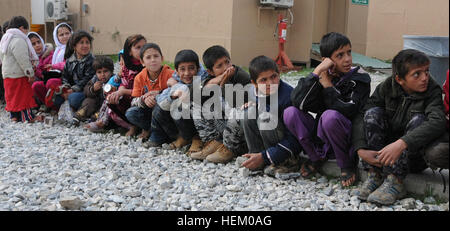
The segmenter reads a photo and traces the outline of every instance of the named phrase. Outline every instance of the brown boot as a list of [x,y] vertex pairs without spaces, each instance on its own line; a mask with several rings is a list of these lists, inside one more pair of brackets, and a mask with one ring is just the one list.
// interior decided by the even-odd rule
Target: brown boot
[[189,142],[180,136],[178,136],[178,137],[174,142],[170,143],[169,147],[168,149],[170,150],[174,150],[182,147],[188,144]]
[[203,147],[203,143],[199,137],[198,135],[197,135],[193,137],[191,146],[187,152],[187,154],[189,157],[192,153],[199,152],[201,151]]
[[221,143],[215,140],[211,140],[211,141],[206,142],[203,148],[200,152],[191,153],[191,158],[199,160],[203,160],[209,155],[213,153],[217,150]]
[[214,163],[226,163],[232,160],[234,156],[232,152],[227,148],[226,148],[224,144],[220,144],[219,148],[212,154],[207,156],[206,159],[208,161]]

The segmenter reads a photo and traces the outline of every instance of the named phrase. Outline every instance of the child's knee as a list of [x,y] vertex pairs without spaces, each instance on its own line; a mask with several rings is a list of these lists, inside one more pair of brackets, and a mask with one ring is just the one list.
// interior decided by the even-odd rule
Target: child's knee
[[343,115],[337,111],[333,110],[327,110],[321,115],[320,119],[319,123],[320,123],[322,129],[327,130],[334,129],[339,126],[339,122],[343,117]]
[[296,107],[292,106],[287,108],[286,108],[283,113],[283,117],[284,123],[288,126],[292,124],[293,124],[294,119],[300,116],[299,113],[301,112]]

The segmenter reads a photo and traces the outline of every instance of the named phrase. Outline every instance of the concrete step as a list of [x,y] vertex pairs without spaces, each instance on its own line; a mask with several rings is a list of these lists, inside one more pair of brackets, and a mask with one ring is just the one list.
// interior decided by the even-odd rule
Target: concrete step
[[[425,169],[422,173],[418,174],[408,174],[404,182],[406,189],[409,193],[412,193],[420,195],[426,195],[431,189],[432,195],[448,202],[449,198],[449,170],[447,169],[441,172],[445,178],[446,184],[446,190],[447,191],[443,192],[444,188],[444,184],[441,176],[436,170],[434,174],[431,169]],[[340,169],[337,165],[335,160],[330,160],[322,166],[322,172],[328,176],[339,177],[340,175]],[[363,181],[367,178],[367,173],[363,169],[361,163],[359,165],[359,172],[360,180]]]

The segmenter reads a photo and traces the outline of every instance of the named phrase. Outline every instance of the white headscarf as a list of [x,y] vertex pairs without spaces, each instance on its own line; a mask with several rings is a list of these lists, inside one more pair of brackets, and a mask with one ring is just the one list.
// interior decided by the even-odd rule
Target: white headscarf
[[7,49],[8,47],[10,42],[13,37],[19,37],[25,40],[27,44],[30,58],[32,64],[36,65],[39,60],[39,59],[28,37],[20,30],[16,28],[11,28],[13,29],[8,29],[5,34],[2,38],[0,42],[0,48],[2,53],[6,55]]
[[[38,33],[34,32],[29,32],[27,35],[27,36],[29,39],[31,34],[32,36],[32,34],[37,36],[40,40],[42,44],[43,48],[40,54],[37,54],[39,57],[44,54],[46,50],[46,46],[43,39]],[[31,39],[30,40],[31,42]]]
[[52,60],[52,64],[55,64],[60,63],[64,61],[64,55],[66,47],[66,45],[60,43],[60,42],[57,35],[58,28],[63,25],[64,25],[70,28],[71,33],[73,33],[72,28],[66,23],[59,23],[55,28],[53,32],[53,38],[56,45],[56,46]]

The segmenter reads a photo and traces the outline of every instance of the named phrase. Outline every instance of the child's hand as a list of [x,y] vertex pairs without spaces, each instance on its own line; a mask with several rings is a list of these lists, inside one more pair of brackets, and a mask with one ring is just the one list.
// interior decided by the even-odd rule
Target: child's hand
[[98,81],[96,83],[95,81],[93,88],[94,86],[94,91],[97,91],[101,89],[103,85],[102,82]]
[[230,66],[223,74],[222,80],[221,81],[219,85],[222,87],[234,74],[235,73],[235,69],[234,66]]
[[256,103],[252,101],[250,101],[241,106],[241,110],[243,110],[247,108],[252,106],[256,106]]
[[122,96],[120,92],[120,90],[115,92],[114,92],[107,96],[107,101],[108,99],[109,104],[118,104],[121,96]]
[[403,152],[407,147],[407,145],[402,139],[398,139],[397,141],[388,145],[378,152],[378,158],[380,162],[383,166],[393,166],[398,159],[399,159]]
[[167,84],[168,87],[172,87],[174,85],[178,83],[179,82],[174,79],[174,78],[170,77],[172,78],[168,79]]
[[328,72],[328,70],[333,69],[334,69],[335,63],[329,58],[325,58],[315,69],[313,72],[314,74],[319,75],[324,72]]
[[153,108],[156,104],[157,103],[156,100],[156,95],[151,95],[149,96],[144,99],[144,103],[150,108]]
[[382,165],[379,160],[380,159],[377,159],[378,152],[376,151],[371,150],[359,149],[357,152],[358,156],[362,159],[369,164],[373,166],[380,167],[381,169]]
[[171,94],[171,98],[174,99],[176,99],[182,96],[183,92],[184,91],[178,90],[177,90]]
[[52,65],[53,64],[46,64],[45,66],[44,64],[44,69],[48,71],[49,70],[51,69]]
[[247,168],[251,170],[255,170],[260,168],[263,167],[264,163],[263,156],[262,158],[262,153],[252,153],[250,154],[246,154],[242,156],[248,158],[250,158],[243,163],[242,162],[242,166]]

